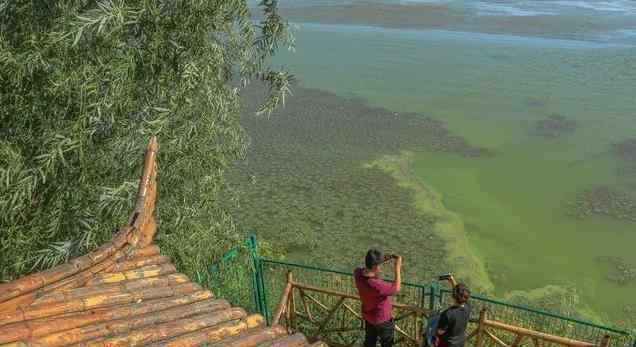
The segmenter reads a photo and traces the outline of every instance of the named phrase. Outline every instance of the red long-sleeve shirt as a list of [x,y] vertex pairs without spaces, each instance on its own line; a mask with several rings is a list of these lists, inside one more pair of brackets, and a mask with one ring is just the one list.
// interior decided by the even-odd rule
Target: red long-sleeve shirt
[[362,304],[362,314],[364,319],[369,323],[373,325],[377,325],[388,321],[392,319],[392,301],[391,297],[397,293],[396,285],[378,278],[364,276],[364,268],[357,268],[354,272],[355,281]]

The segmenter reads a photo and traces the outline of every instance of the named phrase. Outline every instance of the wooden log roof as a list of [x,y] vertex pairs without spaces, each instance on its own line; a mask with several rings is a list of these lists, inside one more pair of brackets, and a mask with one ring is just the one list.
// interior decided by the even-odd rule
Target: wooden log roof
[[161,255],[158,246],[153,243],[156,230],[155,205],[157,190],[157,175],[156,156],[158,145],[156,138],[152,138],[147,149],[134,212],[128,224],[119,231],[110,242],[90,253],[48,270],[37,273],[0,285],[0,347],[83,346],[105,347],[124,346],[236,346],[244,347],[257,346],[286,347],[318,346],[323,344],[309,344],[303,335],[291,335],[281,326],[266,327],[262,316],[249,314],[203,288],[178,271],[168,258]]

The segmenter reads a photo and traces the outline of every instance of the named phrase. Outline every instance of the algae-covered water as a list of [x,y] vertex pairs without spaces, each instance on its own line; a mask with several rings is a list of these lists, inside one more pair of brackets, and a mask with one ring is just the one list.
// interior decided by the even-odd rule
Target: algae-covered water
[[[636,223],[598,216],[578,219],[570,215],[571,204],[583,190],[605,185],[630,194],[636,193],[636,176],[616,174],[625,164],[614,153],[612,144],[636,135],[636,48],[624,32],[614,32],[588,39],[569,40],[555,37],[564,35],[508,35],[504,32],[490,33],[423,28],[399,28],[399,23],[392,23],[391,27],[353,23],[320,24],[299,22],[296,52],[281,54],[277,61],[286,66],[308,87],[328,90],[346,97],[354,96],[399,113],[414,112],[446,121],[450,130],[477,146],[493,149],[496,155],[486,158],[467,158],[455,154],[421,151],[414,154],[410,169],[418,180],[441,195],[446,209],[456,214],[464,222],[456,227],[467,234],[471,251],[477,254],[500,297],[513,290],[530,290],[551,285],[574,286],[581,297],[581,308],[591,316],[614,320],[624,319],[632,295],[636,290],[636,281],[619,284],[608,280],[614,265],[598,259],[617,256],[626,266],[636,268]],[[538,136],[534,130],[537,122],[551,115],[560,115],[576,121],[576,130],[554,137]]]

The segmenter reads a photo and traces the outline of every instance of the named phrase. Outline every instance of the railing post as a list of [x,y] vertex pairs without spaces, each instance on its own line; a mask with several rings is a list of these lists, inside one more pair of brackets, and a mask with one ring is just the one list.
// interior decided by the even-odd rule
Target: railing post
[[253,292],[253,297],[256,310],[263,316],[264,316],[268,325],[270,324],[270,318],[268,313],[268,309],[266,304],[264,283],[263,274],[263,270],[258,250],[258,242],[255,234],[251,233],[248,238],[248,246],[252,262],[253,272],[252,280]]
[[487,315],[487,310],[486,308],[482,308],[480,312],[478,325],[477,330],[475,347],[480,347],[482,346],[483,338],[483,333],[485,325],[485,323]]
[[429,309],[431,310],[431,311],[435,309],[435,302],[437,295],[438,290],[439,288],[439,284],[436,282],[435,282],[430,285]]
[[606,335],[601,339],[600,346],[601,347],[609,347],[611,338],[610,335]]
[[263,267],[263,263],[259,256],[258,265],[258,270],[260,275],[259,278],[259,286],[260,298],[261,304],[263,308],[263,315],[266,320],[266,324],[269,326],[271,323],[271,315],[269,309],[268,302],[267,293],[265,285],[265,273]]
[[288,304],[287,306],[288,310],[288,325],[289,325],[288,329],[291,334],[296,328],[295,319],[296,321],[296,313],[294,297],[293,276],[292,272],[290,270],[287,274],[287,283],[292,284],[291,289],[289,293]]
[[[286,314],[288,310],[289,295],[293,288],[293,283],[289,280],[291,280],[291,272],[288,272],[287,279],[287,283],[284,290],[282,295],[278,306],[272,321],[272,325],[276,325],[279,324],[283,314]],[[289,325],[289,320],[288,323]]]

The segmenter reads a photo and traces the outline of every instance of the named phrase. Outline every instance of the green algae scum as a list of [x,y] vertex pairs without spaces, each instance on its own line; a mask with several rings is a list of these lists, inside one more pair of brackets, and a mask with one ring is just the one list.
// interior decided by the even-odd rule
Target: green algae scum
[[[431,280],[437,271],[450,270],[461,274],[485,293],[599,321],[634,326],[636,309],[631,297],[636,291],[636,224],[633,213],[636,203],[636,165],[628,149],[636,133],[636,47],[630,43],[421,29],[405,29],[355,25],[298,23],[296,51],[277,57],[303,82],[285,109],[270,120],[274,125],[265,133],[246,119],[247,130],[253,138],[252,153],[271,148],[269,163],[281,163],[279,168],[253,164],[259,159],[248,155],[251,186],[267,181],[259,196],[287,209],[282,218],[290,223],[267,225],[257,221],[279,212],[237,212],[244,223],[257,229],[263,238],[275,242],[283,224],[288,226],[284,239],[290,258],[302,261],[319,260],[324,264],[353,265],[366,246],[382,245],[405,252],[409,273],[421,280]],[[321,177],[274,188],[272,179],[291,166],[300,174],[314,172]],[[314,138],[309,146],[298,138],[295,147],[284,151],[274,144],[287,142],[294,131]],[[444,122],[445,133],[441,137],[417,119]],[[368,144],[342,141],[338,136],[372,138]],[[332,188],[311,191],[313,185]],[[344,123],[358,121],[359,129]],[[324,239],[336,240],[327,248]]]

